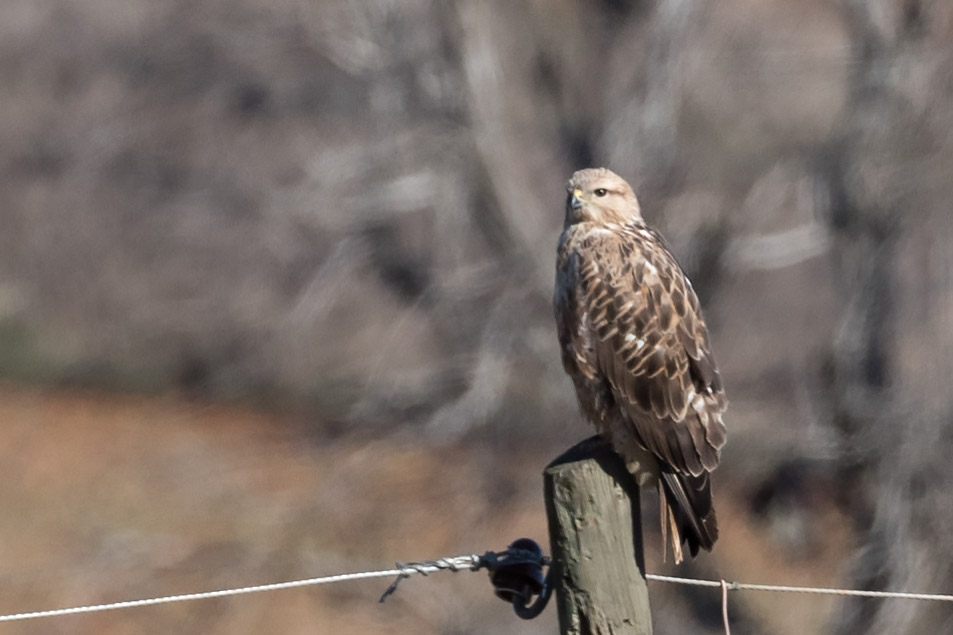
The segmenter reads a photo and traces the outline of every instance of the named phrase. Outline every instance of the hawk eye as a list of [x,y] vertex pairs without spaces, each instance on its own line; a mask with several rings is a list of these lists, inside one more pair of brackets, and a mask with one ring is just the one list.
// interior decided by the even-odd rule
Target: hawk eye
[[602,197],[606,196],[608,192],[606,188],[598,188],[594,190],[594,194],[598,197]]

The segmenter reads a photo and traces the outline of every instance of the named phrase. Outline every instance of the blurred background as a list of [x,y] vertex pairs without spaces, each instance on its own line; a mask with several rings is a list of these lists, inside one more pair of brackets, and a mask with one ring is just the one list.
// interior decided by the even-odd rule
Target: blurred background
[[[635,184],[647,220],[662,231],[701,295],[728,391],[730,440],[714,478],[722,536],[714,551],[678,568],[661,562],[655,505],[645,504],[648,571],[740,581],[952,593],[953,449],[953,180],[953,4],[947,0],[670,0],[643,1],[367,0],[5,0],[0,6],[0,556],[0,612],[9,613],[382,568],[406,561],[500,549],[524,534],[547,545],[540,472],[563,449],[588,435],[559,362],[550,301],[566,179],[575,168],[606,164]],[[4,625],[2,633],[555,633],[555,609],[524,623],[493,595],[483,573],[408,579],[385,605],[376,604],[386,580]],[[953,611],[944,604],[741,593],[730,596],[733,633],[910,634],[953,631]],[[652,583],[650,589],[656,634],[721,633],[719,593]]]

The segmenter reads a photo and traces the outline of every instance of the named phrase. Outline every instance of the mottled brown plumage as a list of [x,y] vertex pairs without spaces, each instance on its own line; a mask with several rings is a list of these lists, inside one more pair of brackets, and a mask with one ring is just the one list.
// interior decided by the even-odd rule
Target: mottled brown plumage
[[694,289],[657,232],[645,226],[636,197],[627,182],[606,168],[578,170],[568,182],[565,225],[558,244],[554,307],[564,369],[572,378],[583,415],[609,440],[642,485],[658,484],[664,541],[671,543],[676,562],[682,560],[682,544],[687,542],[693,557],[700,547],[710,550],[717,537],[717,524],[711,498],[709,473],[717,467],[727,433],[721,417],[728,404],[710,348],[707,329]]

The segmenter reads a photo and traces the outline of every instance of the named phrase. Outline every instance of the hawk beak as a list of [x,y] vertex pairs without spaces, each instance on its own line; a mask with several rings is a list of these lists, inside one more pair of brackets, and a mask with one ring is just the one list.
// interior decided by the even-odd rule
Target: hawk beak
[[582,195],[583,193],[581,189],[577,188],[573,190],[570,202],[570,205],[573,210],[576,211],[580,210],[583,204]]

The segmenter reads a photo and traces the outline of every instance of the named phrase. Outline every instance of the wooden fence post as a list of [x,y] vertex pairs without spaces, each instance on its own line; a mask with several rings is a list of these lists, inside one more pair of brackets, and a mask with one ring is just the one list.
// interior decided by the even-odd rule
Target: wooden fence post
[[563,635],[650,635],[652,631],[650,610],[644,572],[639,489],[620,458],[601,437],[595,436],[576,445],[550,464],[544,472],[546,506],[549,528],[560,629]]

